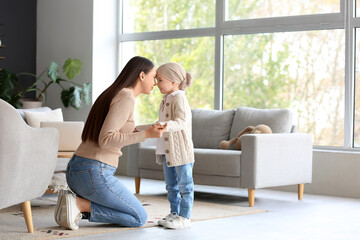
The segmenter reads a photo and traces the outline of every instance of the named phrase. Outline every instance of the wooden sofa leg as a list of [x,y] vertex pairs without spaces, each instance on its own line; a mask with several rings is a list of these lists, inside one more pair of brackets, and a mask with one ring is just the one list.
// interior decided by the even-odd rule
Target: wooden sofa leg
[[298,199],[301,200],[303,199],[304,185],[305,184],[298,184]]
[[248,195],[249,207],[253,207],[254,206],[255,196],[255,189],[253,189],[249,188],[248,191]]
[[139,177],[135,177],[135,184],[136,194],[138,194],[140,190],[140,186],[141,178]]
[[26,201],[26,202],[21,203],[21,207],[23,211],[25,220],[27,227],[29,233],[33,233],[34,232],[33,225],[32,214],[31,209],[31,205],[30,201]]

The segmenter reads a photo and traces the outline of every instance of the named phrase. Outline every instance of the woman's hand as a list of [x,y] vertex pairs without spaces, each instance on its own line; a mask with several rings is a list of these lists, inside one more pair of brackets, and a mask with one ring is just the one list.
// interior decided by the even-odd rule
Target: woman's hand
[[157,124],[153,125],[147,129],[145,131],[146,138],[161,138],[163,133],[164,132],[165,132],[167,128],[167,124],[163,125],[159,124],[161,123],[155,123]]

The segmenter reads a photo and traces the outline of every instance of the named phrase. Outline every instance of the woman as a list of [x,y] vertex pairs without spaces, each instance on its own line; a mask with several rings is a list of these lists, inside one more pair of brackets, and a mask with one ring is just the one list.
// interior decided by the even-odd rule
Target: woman
[[67,165],[66,176],[68,185],[73,192],[66,190],[60,190],[54,215],[57,223],[65,228],[74,230],[78,229],[78,224],[82,216],[92,222],[113,223],[129,227],[139,227],[146,223],[147,215],[142,205],[134,195],[114,176],[118,163],[118,158],[122,155],[120,147],[143,141],[147,138],[160,138],[167,127],[159,124],[154,125],[144,131],[135,132],[134,113],[135,97],[141,93],[149,94],[155,85],[156,70],[153,63],[148,59],[137,56],[129,61],[113,84],[100,95],[92,107],[84,127],[82,135],[82,142]]

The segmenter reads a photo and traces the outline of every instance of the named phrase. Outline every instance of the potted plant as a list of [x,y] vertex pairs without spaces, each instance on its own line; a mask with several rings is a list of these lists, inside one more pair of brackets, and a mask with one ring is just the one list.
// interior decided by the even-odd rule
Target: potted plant
[[10,73],[7,69],[1,69],[0,72],[0,98],[7,102],[16,108],[20,108],[22,105],[20,101],[21,97],[21,95],[17,93],[13,93],[16,91],[18,84],[18,76],[15,74]]
[[[23,73],[13,74],[4,68],[0,72],[0,97],[15,107],[18,108],[22,106],[21,100],[25,95],[26,93],[35,91],[39,93],[36,98],[36,100],[45,102],[47,91],[52,84],[59,85],[62,89],[61,96],[61,100],[65,107],[71,106],[76,109],[80,109],[83,101],[87,104],[90,104],[91,83],[85,83],[82,85],[75,82],[72,80],[81,73],[82,67],[82,62],[78,59],[72,59],[68,58],[64,63],[61,76],[59,73],[59,65],[55,62],[51,61],[49,65],[38,76],[30,73]],[[18,83],[18,78],[23,75],[25,75],[34,77],[35,79],[32,85],[25,89],[21,89]]]

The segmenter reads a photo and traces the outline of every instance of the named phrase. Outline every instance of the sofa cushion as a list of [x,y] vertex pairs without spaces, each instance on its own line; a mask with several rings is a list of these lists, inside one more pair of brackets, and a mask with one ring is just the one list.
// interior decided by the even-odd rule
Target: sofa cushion
[[240,177],[240,165],[241,151],[230,150],[214,149],[207,149],[195,148],[194,151],[195,158],[195,162],[193,172],[194,174],[207,175],[221,176],[236,177]]
[[138,165],[139,169],[148,169],[162,171],[163,168],[162,165],[156,163],[156,157],[155,153],[156,149],[156,146],[144,146],[140,148],[139,147],[138,158]]
[[230,138],[233,138],[237,136],[239,132],[248,126],[255,126],[261,124],[267,125],[271,128],[273,133],[290,133],[293,125],[293,114],[291,110],[287,109],[259,109],[244,107],[240,107],[236,109],[236,110],[231,129]]
[[[224,176],[233,177],[240,177],[240,163],[241,151],[228,150],[216,149],[210,149],[194,148],[195,162],[194,167],[193,174],[208,175]],[[156,163],[155,156],[155,146],[144,146],[139,149],[139,168],[149,170],[162,171],[163,167],[162,165]]]
[[223,140],[229,140],[230,134],[231,124],[233,120],[235,112],[234,110],[223,110],[225,111],[215,110],[192,109],[192,136],[195,149],[196,148],[220,148],[219,143]]

